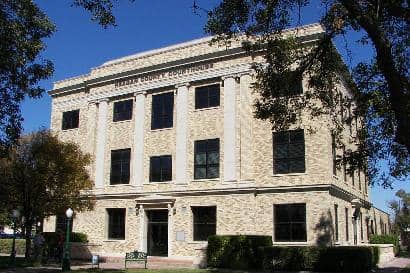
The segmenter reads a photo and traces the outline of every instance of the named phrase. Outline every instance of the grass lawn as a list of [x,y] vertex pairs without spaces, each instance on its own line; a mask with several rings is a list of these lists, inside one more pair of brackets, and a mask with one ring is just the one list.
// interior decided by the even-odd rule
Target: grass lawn
[[[16,257],[15,260],[15,267],[27,267],[35,265],[33,261],[28,261],[24,258],[20,257]],[[8,268],[11,267],[10,261],[10,257],[8,256],[0,256],[0,269]]]
[[91,269],[87,270],[76,270],[72,272],[79,273],[91,273],[95,272],[104,273],[120,273],[124,272],[131,273],[222,273],[221,271],[202,269],[134,269],[122,270],[96,269]]
[[410,273],[410,265],[400,271],[400,273]]

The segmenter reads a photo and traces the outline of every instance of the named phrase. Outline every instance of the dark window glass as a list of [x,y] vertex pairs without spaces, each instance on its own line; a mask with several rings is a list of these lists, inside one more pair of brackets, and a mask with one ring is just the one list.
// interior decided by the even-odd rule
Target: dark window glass
[[275,205],[274,209],[275,229],[275,241],[284,241],[288,242],[293,241],[307,241],[306,224],[306,204],[284,204],[282,205]]
[[333,174],[336,175],[337,175],[337,163],[336,146],[336,142],[335,135],[332,134],[332,152],[333,168]]
[[361,168],[362,167],[358,166],[358,183],[359,189],[361,192],[362,188],[361,175],[362,173]]
[[171,128],[173,125],[173,115],[174,95],[173,91],[168,93],[165,93],[157,95],[152,95],[152,106],[151,125],[151,129]]
[[206,241],[210,235],[216,235],[216,207],[212,207],[192,207],[194,225],[193,226],[194,230],[193,232],[194,236],[193,241]]
[[119,150],[112,150],[111,153],[111,171],[110,184],[127,184],[129,183],[130,173],[130,153],[131,149],[123,149]]
[[348,208],[345,208],[345,227],[346,237],[346,241],[349,241],[349,212]]
[[[56,215],[56,221],[55,232],[58,232],[65,235],[67,230],[67,218],[65,214],[58,214],[60,215]],[[73,224],[72,218],[71,217],[70,224],[70,233],[72,232]]]
[[220,87],[219,83],[214,85],[204,86],[196,88],[195,91],[195,109],[207,108],[211,107],[215,107],[220,105]]
[[172,179],[172,156],[170,155],[166,155],[164,156],[155,156],[150,158],[150,182],[156,182],[171,181]]
[[350,173],[351,178],[352,186],[355,186],[355,172],[352,166],[352,171],[351,169]]
[[291,71],[291,72],[279,75],[274,75],[274,77],[279,77],[281,78],[277,78],[281,85],[281,91],[271,95],[276,98],[281,97],[285,97],[298,95],[303,93],[303,90],[302,77],[295,74],[295,72]]
[[334,205],[335,221],[335,241],[339,241],[339,231],[338,214],[338,205],[336,204]]
[[206,140],[195,141],[194,154],[194,179],[200,179],[219,178],[219,139],[210,139]]
[[345,159],[345,153],[346,155],[345,147],[343,147],[343,168],[344,182],[347,182],[347,169]]
[[63,112],[62,129],[62,130],[66,130],[76,128],[80,127],[79,126],[79,110],[75,110],[71,111]]
[[293,173],[300,172],[305,172],[305,153],[304,134],[304,130],[295,130],[291,131],[288,131],[273,133],[273,156],[274,173],[277,174]]
[[132,119],[132,115],[133,101],[132,99],[128,100],[120,101],[114,103],[113,116],[113,120],[114,122],[119,121],[128,120]]
[[107,209],[108,217],[108,239],[125,239],[125,220],[126,210],[123,208],[109,208],[111,209]]

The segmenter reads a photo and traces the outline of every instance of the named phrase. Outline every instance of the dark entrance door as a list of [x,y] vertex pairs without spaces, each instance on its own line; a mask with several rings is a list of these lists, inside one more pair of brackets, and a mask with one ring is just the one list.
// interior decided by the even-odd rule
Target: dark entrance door
[[148,222],[148,235],[147,241],[148,255],[153,256],[168,256],[168,210],[147,210]]

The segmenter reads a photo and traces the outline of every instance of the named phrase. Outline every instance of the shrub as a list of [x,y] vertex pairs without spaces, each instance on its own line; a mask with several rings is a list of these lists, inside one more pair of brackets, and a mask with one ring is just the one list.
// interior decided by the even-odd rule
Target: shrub
[[88,241],[87,235],[83,233],[77,233],[73,232],[72,234],[71,232],[71,236],[70,241],[72,242],[87,243]]
[[394,253],[397,255],[399,251],[399,236],[395,234],[387,234],[383,235],[371,235],[369,239],[369,243],[374,244],[393,244],[394,246]]
[[378,247],[348,247],[350,246],[332,247],[302,246],[291,246],[287,247],[277,246],[272,246],[263,248],[263,264],[265,269],[273,270],[294,271],[305,271],[303,270],[322,272],[345,272],[356,273],[367,272],[376,265],[378,258]]
[[263,257],[261,252],[263,247],[272,245],[272,241],[271,236],[241,235],[229,235],[223,236],[216,235],[208,237],[207,258],[208,266],[221,268],[242,269],[261,269],[262,267]]
[[[12,246],[12,239],[0,239],[0,253],[5,254],[11,254]],[[20,255],[24,255],[25,251],[25,239],[17,239],[16,238],[15,243],[16,254]]]

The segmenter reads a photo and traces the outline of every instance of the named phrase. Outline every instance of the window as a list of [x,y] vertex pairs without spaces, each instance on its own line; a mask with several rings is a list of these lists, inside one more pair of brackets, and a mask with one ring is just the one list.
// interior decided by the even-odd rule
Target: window
[[195,109],[200,109],[204,108],[215,107],[220,105],[220,85],[218,84],[214,84],[216,85],[211,85],[199,87],[195,89]]
[[295,173],[300,172],[305,172],[305,153],[304,134],[304,130],[295,130],[291,131],[288,131],[273,133],[273,159],[274,173],[277,174]]
[[131,149],[123,149],[119,150],[112,150],[111,153],[111,171],[110,184],[127,184],[129,183],[130,173],[130,153]]
[[150,158],[150,182],[159,182],[168,181],[172,180],[172,156],[170,155],[166,155],[164,156],[155,156]]
[[130,120],[132,119],[132,115],[133,101],[132,99],[128,100],[120,101],[114,103],[113,114],[113,120],[114,122],[126,120]]
[[358,184],[360,192],[362,190],[362,186],[361,183],[362,185],[361,180],[361,173],[362,173],[360,165],[358,167]]
[[364,239],[363,224],[363,216],[361,212],[360,213],[360,235],[362,242]]
[[354,167],[350,167],[352,168],[350,172],[351,180],[353,188],[355,185],[355,172],[353,168]]
[[151,125],[151,129],[171,128],[173,125],[173,113],[174,95],[173,91],[168,93],[165,93],[157,95],[152,95],[152,108]]
[[277,77],[281,77],[280,81],[279,79],[280,84],[283,84],[282,88],[284,93],[276,93],[273,95],[274,97],[293,96],[298,95],[303,93],[303,89],[302,78],[301,76],[296,74],[295,72],[291,71],[291,72],[280,75],[274,75]]
[[347,182],[347,171],[345,159],[345,153],[346,155],[345,147],[343,147],[343,168],[344,182]]
[[306,224],[306,204],[285,204],[281,205],[274,205],[275,233],[275,241],[284,241],[288,242],[295,241],[307,241]]
[[109,208],[108,210],[107,208],[108,218],[108,239],[112,239],[123,240],[125,239],[125,220],[126,210],[123,208]]
[[210,139],[206,140],[195,141],[194,154],[194,179],[202,179],[219,178],[219,139]]
[[216,207],[214,206],[212,207],[192,207],[193,217],[193,241],[206,241],[210,235],[216,235]]
[[333,168],[333,175],[337,175],[337,164],[335,163],[337,163],[336,146],[336,141],[335,136],[336,135],[332,134],[332,152]]
[[349,241],[349,212],[348,208],[345,208],[345,227],[346,237],[346,241]]
[[77,128],[79,127],[79,110],[75,110],[71,111],[63,112],[62,129],[63,130],[65,130]]
[[339,231],[338,214],[338,205],[336,204],[334,205],[335,221],[335,240],[336,242],[339,241]]
[[[58,233],[66,234],[67,226],[67,218],[65,214],[60,214],[56,215],[56,221],[55,232],[60,232]],[[70,233],[72,232],[73,224],[72,217],[70,220]]]

